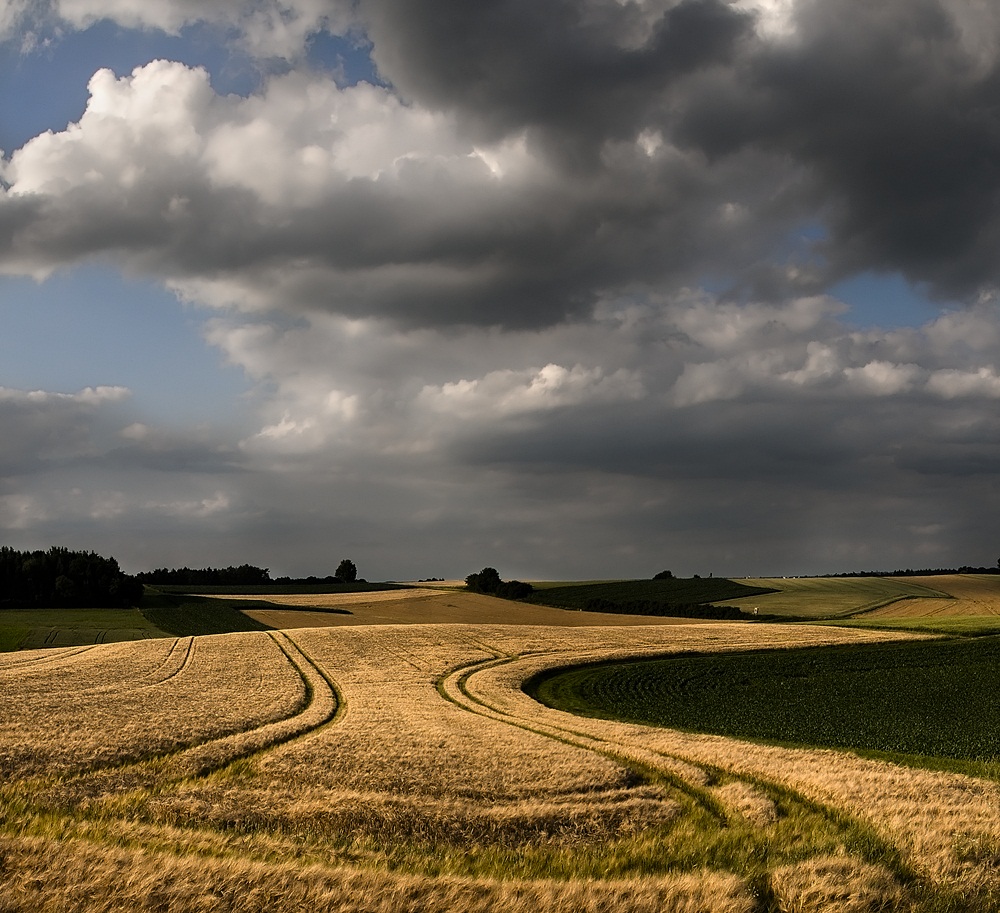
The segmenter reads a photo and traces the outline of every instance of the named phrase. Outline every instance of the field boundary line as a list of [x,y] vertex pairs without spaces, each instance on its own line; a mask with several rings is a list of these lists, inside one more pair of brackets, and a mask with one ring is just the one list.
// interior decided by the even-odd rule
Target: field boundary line
[[849,613],[830,616],[831,619],[844,619],[864,616],[887,606],[900,602],[914,600],[935,600],[939,599],[948,600],[954,603],[959,601],[955,597],[941,593],[943,594],[933,596],[913,595],[902,595],[888,599],[853,610]]
[[935,595],[923,595],[904,594],[880,600],[843,613],[827,616],[832,619],[838,619],[862,616],[895,603],[910,600],[951,600],[955,598],[945,594]]

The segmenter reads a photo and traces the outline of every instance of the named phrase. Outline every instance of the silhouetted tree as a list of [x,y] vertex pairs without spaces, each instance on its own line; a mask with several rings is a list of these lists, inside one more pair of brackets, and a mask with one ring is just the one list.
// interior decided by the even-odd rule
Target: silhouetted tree
[[489,594],[495,594],[501,585],[502,581],[498,572],[495,568],[490,567],[486,567],[476,574],[470,574],[466,579],[466,584],[467,588],[474,592]]
[[160,568],[149,572],[140,572],[135,577],[142,582],[154,585],[199,586],[204,585],[212,586],[259,585],[270,583],[269,569],[257,567],[247,564],[238,567],[193,569],[186,567],[175,569]]
[[349,559],[343,559],[339,564],[334,575],[343,582],[352,583],[357,580],[357,568],[353,561]]
[[504,582],[495,568],[487,567],[477,574],[472,574],[466,577],[466,586],[471,591],[515,600],[524,598],[534,591],[530,584],[515,580]]

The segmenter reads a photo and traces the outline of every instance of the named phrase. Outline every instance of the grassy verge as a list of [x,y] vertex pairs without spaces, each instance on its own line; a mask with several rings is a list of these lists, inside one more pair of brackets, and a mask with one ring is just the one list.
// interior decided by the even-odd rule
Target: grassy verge
[[938,634],[953,636],[976,637],[1000,634],[1000,616],[996,615],[972,616],[957,615],[955,616],[940,616],[861,618],[819,621],[818,624],[869,629],[909,631],[917,633]]
[[0,621],[0,652],[8,652],[18,650],[27,638],[31,631],[31,626],[14,624],[4,621]]

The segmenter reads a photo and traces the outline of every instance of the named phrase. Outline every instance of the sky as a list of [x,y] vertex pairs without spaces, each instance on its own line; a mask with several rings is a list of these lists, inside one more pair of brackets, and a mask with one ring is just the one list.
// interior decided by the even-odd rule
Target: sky
[[1000,552],[1000,6],[978,0],[498,0],[478,3],[400,0],[6,0],[0,21],[0,543],[25,550],[60,545],[115,556],[126,571],[254,563],[275,575],[329,575],[346,556],[371,580],[462,576],[492,565],[507,579],[773,575],[994,564]]

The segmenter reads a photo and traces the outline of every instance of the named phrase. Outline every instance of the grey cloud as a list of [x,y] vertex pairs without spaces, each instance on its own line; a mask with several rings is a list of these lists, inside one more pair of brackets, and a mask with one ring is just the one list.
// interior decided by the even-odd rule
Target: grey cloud
[[128,397],[128,391],[121,388],[92,388],[73,394],[15,390],[0,387],[0,426],[4,430],[0,440],[0,477],[39,472],[50,466],[87,459],[100,450],[102,441],[120,412],[114,404]]
[[786,43],[762,44],[739,62],[730,75],[690,94],[676,135],[716,156],[752,145],[786,155],[811,170],[817,183],[813,192],[825,201],[832,237],[821,248],[829,259],[831,278],[866,269],[903,271],[911,280],[928,282],[942,296],[966,297],[998,281],[995,258],[1000,194],[1000,121],[997,116],[1000,76],[995,48],[987,55],[961,29],[949,6],[955,6],[973,15],[972,27],[995,32],[998,22],[991,8],[926,0],[872,4],[856,0],[811,0],[797,4],[797,37]]
[[651,18],[646,5],[563,1],[541,4],[517,0],[460,7],[438,0],[361,4],[361,13],[374,44],[373,56],[381,71],[405,96],[432,107],[461,110],[470,121],[495,137],[530,126],[547,135],[560,134],[585,139],[590,149],[579,149],[586,160],[608,138],[629,138],[646,126],[652,114],[662,115],[665,88],[684,74],[729,60],[740,37],[750,29],[750,17],[717,0],[690,0],[658,10]]
[[[355,316],[385,316],[410,325],[544,326],[588,314],[600,295],[610,289],[691,281],[716,262],[752,262],[766,251],[768,240],[788,218],[757,185],[762,173],[780,183],[779,173],[752,153],[709,169],[698,156],[684,156],[652,139],[645,150],[632,141],[608,147],[602,169],[585,180],[564,172],[530,145],[479,152],[449,120],[441,123],[441,152],[423,149],[424,113],[404,110],[387,94],[370,88],[341,94],[329,83],[292,76],[274,82],[268,96],[243,102],[218,99],[209,91],[205,74],[160,61],[117,83],[104,73],[92,83],[94,99],[78,130],[39,138],[12,156],[2,209],[18,215],[1,258],[9,269],[35,270],[111,253],[132,270],[158,275],[197,298],[254,309],[328,310]],[[372,104],[382,106],[376,122],[403,152],[364,175],[365,159],[350,147],[354,135],[331,129],[338,117],[368,117]],[[347,143],[343,160],[325,164],[314,178],[295,163],[326,144]],[[306,114],[287,127],[285,94],[307,90]],[[242,159],[231,137],[245,129],[248,143],[264,132],[279,149],[262,141]],[[510,159],[511,173],[496,177],[486,163],[495,154]],[[131,100],[139,114],[130,119],[107,114]],[[168,120],[176,138],[164,143],[162,119]],[[755,231],[747,232],[746,219],[756,209]]]
[[[9,440],[0,442],[0,525],[42,536],[77,529],[133,566],[252,561],[286,573],[326,573],[331,548],[352,556],[367,577],[449,575],[494,563],[504,575],[611,576],[657,572],[790,573],[901,565],[991,562],[998,527],[993,492],[1000,463],[997,307],[968,302],[996,276],[997,49],[987,41],[993,8],[953,2],[800,1],[787,35],[756,31],[752,17],[713,0],[680,3],[476,3],[447,7],[426,1],[360,5],[387,88],[340,89],[317,74],[288,73],[249,99],[215,97],[205,76],[178,64],[152,64],[123,84],[103,76],[94,83],[100,116],[24,147],[5,164],[0,206],[0,266],[28,273],[97,257],[163,280],[195,302],[232,310],[209,330],[211,340],[254,381],[258,426],[236,432],[118,434],[139,416],[81,402],[0,405]],[[889,332],[851,330],[837,301],[800,296],[859,269],[901,270],[967,305],[926,327]],[[788,240],[805,222],[826,225],[830,236],[807,258]],[[729,302],[693,290],[706,275],[734,293]]]
[[[150,105],[136,104],[125,143],[100,142],[98,119],[83,124],[102,178],[75,184],[57,157],[35,164],[53,172],[51,183],[4,195],[0,232],[6,269],[38,269],[111,253],[132,269],[160,276],[208,302],[310,310],[388,317],[410,325],[542,326],[585,317],[603,294],[695,284],[704,277],[776,299],[813,290],[859,270],[902,271],[940,295],[968,299],[1000,280],[993,254],[1000,236],[1000,125],[996,113],[1000,82],[996,48],[978,37],[999,23],[992,10],[944,0],[871,4],[856,0],[799,0],[785,37],[756,32],[754,16],[718,0],[655,4],[500,2],[462,6],[425,1],[358,5],[377,63],[398,96],[373,90],[354,108],[328,84],[293,73],[243,103],[212,97],[207,85],[162,67],[146,79],[163,78],[174,114],[172,141],[164,143]],[[313,166],[304,163],[372,129],[382,130],[388,158],[365,175],[359,150],[349,167]],[[823,223],[830,232],[810,263],[788,263],[787,236],[805,222]],[[475,150],[482,144],[522,143],[520,173],[493,174]],[[149,21],[189,21],[193,8],[160,4]],[[323,5],[306,4],[302,21],[323,22]],[[244,140],[217,144],[245,127]],[[136,168],[139,180],[119,180]]]

